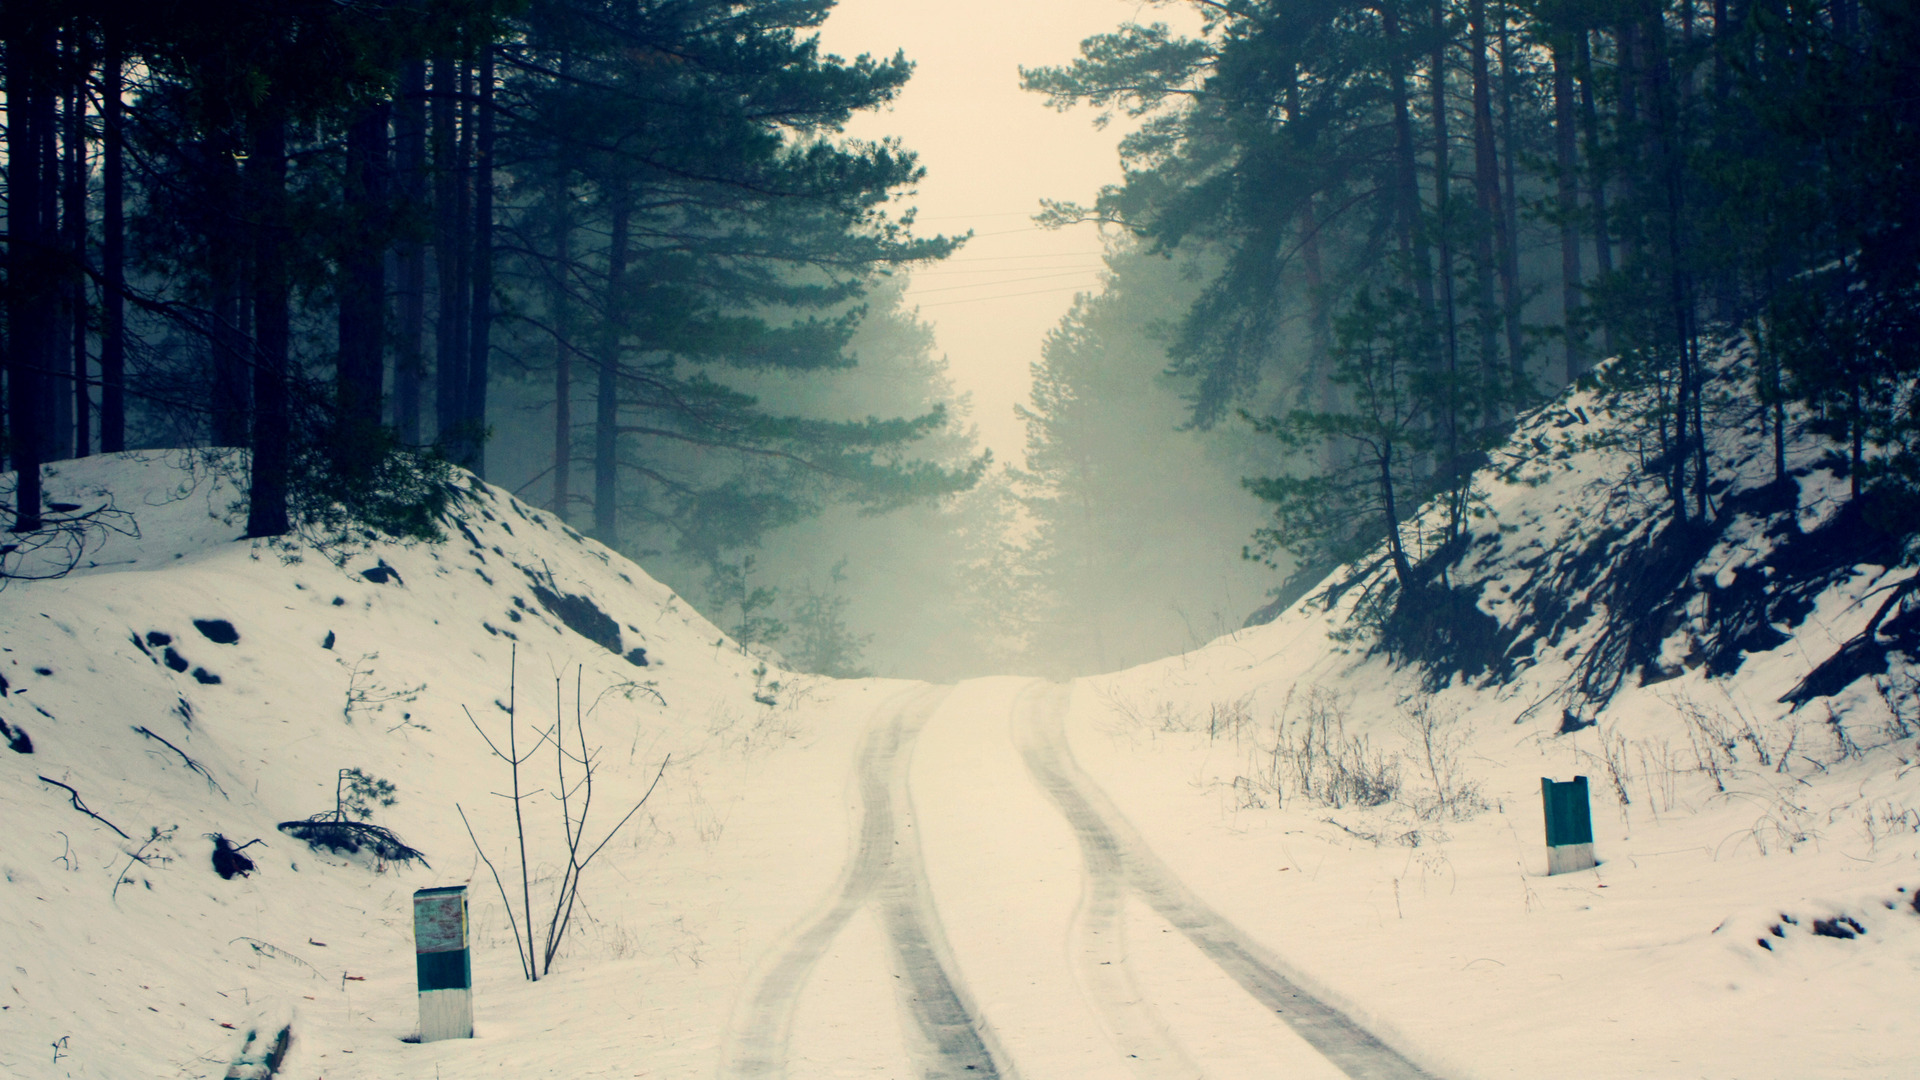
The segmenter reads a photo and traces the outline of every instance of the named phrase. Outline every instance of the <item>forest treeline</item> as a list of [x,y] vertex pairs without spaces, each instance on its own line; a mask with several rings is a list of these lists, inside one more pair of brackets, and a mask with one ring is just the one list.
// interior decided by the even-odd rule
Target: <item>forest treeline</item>
[[[1060,109],[1082,105],[1138,123],[1121,145],[1125,176],[1090,204],[1051,203],[1050,220],[1118,225],[1132,239],[1110,292],[1144,279],[1153,255],[1184,267],[1190,288],[1159,324],[1167,384],[1184,395],[1190,429],[1251,428],[1278,441],[1247,486],[1271,511],[1246,553],[1270,561],[1299,558],[1304,580],[1371,550],[1384,550],[1403,598],[1427,594],[1473,506],[1472,476],[1521,411],[1586,378],[1631,416],[1625,431],[1678,523],[1713,518],[1732,456],[1769,455],[1782,482],[1789,432],[1828,437],[1855,493],[1872,492],[1883,523],[1905,536],[1920,528],[1920,180],[1920,12],[1891,0],[1286,0],[1167,0],[1198,11],[1202,32],[1185,37],[1158,23],[1131,23],[1087,40],[1072,63],[1023,70],[1024,84]],[[1053,448],[1047,490],[1062,497],[1090,489],[1047,423],[1072,411],[1037,400],[1036,437]],[[1070,379],[1099,346],[1072,317],[1037,375]],[[1041,529],[1071,534],[1081,508],[1059,496],[1041,508]],[[1422,504],[1438,506],[1429,531],[1411,521]]]
[[1019,74],[1046,102],[1127,117],[1122,179],[1087,204],[1050,203],[1045,219],[1109,227],[1108,285],[1077,300],[1035,365],[1025,461],[989,472],[926,325],[901,300],[907,275],[960,243],[916,234],[902,200],[922,173],[907,148],[842,135],[845,120],[897,98],[912,72],[907,59],[826,56],[815,40],[832,0],[281,0],[239,5],[22,1],[4,6],[6,448],[15,534],[55,528],[81,510],[43,506],[38,466],[87,453],[146,447],[243,447],[251,537],[309,528],[431,535],[455,464],[512,487],[646,565],[746,645],[776,647],[805,669],[852,675],[875,640],[889,672],[943,678],[996,670],[1087,672],[1145,660],[1236,628],[1276,567],[1305,584],[1331,565],[1380,549],[1408,597],[1430,591],[1476,503],[1471,477],[1521,413],[1582,378],[1631,419],[1620,431],[1681,523],[1714,518],[1738,441],[1783,472],[1789,432],[1831,439],[1836,465],[1900,532],[1920,521],[1915,381],[1920,355],[1920,15],[1888,0],[1304,0],[1164,0],[1198,13],[1195,35],[1140,22],[1088,39],[1076,60]]
[[837,501],[880,510],[969,488],[985,459],[916,451],[950,420],[940,404],[849,420],[808,414],[741,388],[757,378],[851,370],[870,290],[890,271],[946,256],[956,240],[918,237],[891,201],[922,174],[912,154],[893,141],[863,142],[839,134],[849,116],[891,101],[912,73],[907,60],[826,56],[813,36],[831,0],[403,0],[116,4],[19,0],[1,14],[7,106],[5,311],[8,463],[18,473],[10,527],[28,534],[47,524],[38,471],[45,462],[136,447],[245,447],[248,536],[272,537],[313,524],[429,536],[455,464],[487,477],[492,433],[534,398],[549,427],[536,478],[552,509],[616,548],[643,534],[710,560]]

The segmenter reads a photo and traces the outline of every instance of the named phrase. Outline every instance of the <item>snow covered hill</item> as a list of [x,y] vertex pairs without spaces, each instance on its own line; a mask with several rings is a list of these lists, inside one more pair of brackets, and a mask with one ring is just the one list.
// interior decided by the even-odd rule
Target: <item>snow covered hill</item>
[[[236,541],[235,490],[198,454],[137,454],[64,463],[48,478],[50,500],[131,510],[138,535],[108,534],[77,571],[55,582],[12,582],[0,595],[0,715],[18,752],[0,752],[0,953],[7,971],[0,1011],[0,1073],[10,1076],[223,1076],[249,1029],[295,1020],[293,1064],[307,1077],[430,1075],[445,1046],[400,1043],[415,1027],[410,891],[471,881],[482,1013],[492,1019],[487,1075],[541,1075],[606,1059],[608,1042],[632,1049],[619,1023],[640,1013],[673,1013],[648,1029],[686,1036],[661,1062],[711,1046],[755,936],[789,922],[836,871],[833,859],[773,858],[776,852],[840,851],[840,774],[808,753],[842,763],[852,734],[822,728],[836,701],[876,694],[881,683],[835,686],[770,670],[630,563],[494,488],[476,487],[443,545],[376,545],[337,566],[316,555]],[[560,711],[572,726],[577,685],[599,766],[588,833],[596,841],[641,796],[669,753],[673,759],[657,792],[587,872],[571,936],[548,983],[524,984],[493,880],[475,855],[456,802],[519,895],[505,765],[491,756],[466,714],[504,743],[508,703],[518,709],[520,749]],[[275,826],[334,808],[339,769],[391,781],[397,802],[372,817],[425,855],[431,867],[316,851]],[[524,766],[529,850],[540,931],[563,856],[551,750]],[[214,834],[242,847],[258,869],[224,881],[213,867]]]
[[[1233,917],[1321,979],[1328,996],[1415,1046],[1434,1047],[1446,1076],[1906,1077],[1920,1071],[1920,1022],[1909,1002],[1920,968],[1920,611],[1911,590],[1914,570],[1848,491],[1840,463],[1811,441],[1796,447],[1787,491],[1773,484],[1771,459],[1722,455],[1714,525],[1671,528],[1656,482],[1635,477],[1629,452],[1560,438],[1612,424],[1591,394],[1575,394],[1529,418],[1507,449],[1528,466],[1485,482],[1486,512],[1449,568],[1464,616],[1410,640],[1356,626],[1355,608],[1392,573],[1383,567],[1336,578],[1269,624],[1241,631],[1198,652],[1081,683],[1074,714],[1077,750],[1164,859]],[[1547,878],[1540,780],[1590,778],[1599,867]],[[1748,431],[1737,445],[1766,447]]]
[[[1791,492],[1771,485],[1767,462],[1728,460],[1716,526],[1675,533],[1622,452],[1558,439],[1611,421],[1577,395],[1529,419],[1513,443],[1531,465],[1487,482],[1485,508],[1446,579],[1463,615],[1417,639],[1355,619],[1383,570],[1340,576],[1275,619],[1187,654],[1053,690],[1033,680],[981,679],[945,694],[905,682],[794,677],[748,655],[639,568],[498,490],[476,485],[441,545],[374,544],[336,565],[315,552],[237,542],[236,493],[202,455],[147,453],[60,464],[49,497],[88,509],[110,496],[139,532],[101,534],[73,574],[0,590],[0,715],[14,750],[0,753],[0,1074],[27,1077],[223,1077],[249,1035],[292,1027],[285,1077],[478,1077],[903,1075],[930,1060],[903,1036],[884,941],[915,934],[939,959],[950,1008],[971,1010],[971,1054],[1010,1076],[1271,1076],[1287,1027],[1181,940],[1185,910],[1282,963],[1293,981],[1434,1076],[1905,1076],[1920,1070],[1920,1023],[1909,1001],[1920,966],[1920,686],[1912,664],[1913,578],[1813,446],[1800,451]],[[526,983],[505,908],[460,814],[519,899],[509,772],[487,749],[519,717],[534,911],[542,930],[565,861],[551,748],[533,734],[576,710],[599,763],[588,837],[602,837],[672,759],[653,796],[586,873],[575,921],[549,977]],[[411,891],[469,883],[474,912],[477,1039],[416,1045]],[[396,803],[370,810],[431,866],[314,850],[276,825],[331,810],[343,768],[391,782]],[[1158,908],[1095,859],[1054,783],[1079,769],[1158,862]],[[1539,779],[1591,778],[1598,868],[1546,877]],[[243,877],[215,873],[216,835],[257,864]]]

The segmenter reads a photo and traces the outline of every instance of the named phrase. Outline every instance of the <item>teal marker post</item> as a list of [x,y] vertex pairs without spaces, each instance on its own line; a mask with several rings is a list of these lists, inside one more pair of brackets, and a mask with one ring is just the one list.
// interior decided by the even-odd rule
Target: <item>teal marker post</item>
[[1557,782],[1543,777],[1542,788],[1549,875],[1585,870],[1597,865],[1593,841],[1588,780],[1583,776],[1576,776],[1569,782]]
[[414,913],[420,1017],[420,1042],[472,1037],[471,963],[467,937],[468,917],[465,885],[417,890],[414,894]]

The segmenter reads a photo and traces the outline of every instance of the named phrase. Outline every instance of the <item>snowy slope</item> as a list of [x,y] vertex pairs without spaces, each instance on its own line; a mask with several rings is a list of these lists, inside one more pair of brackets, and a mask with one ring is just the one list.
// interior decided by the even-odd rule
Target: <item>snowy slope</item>
[[[1902,653],[1889,652],[1889,670],[1796,705],[1781,699],[1861,631],[1912,569],[1855,557],[1863,546],[1845,518],[1845,484],[1811,445],[1797,451],[1792,505],[1770,493],[1771,461],[1725,459],[1724,528],[1695,538],[1681,565],[1645,557],[1664,522],[1660,491],[1629,473],[1626,453],[1567,445],[1556,434],[1607,423],[1592,396],[1575,395],[1524,424],[1515,445],[1547,450],[1547,466],[1485,485],[1487,512],[1453,570],[1453,586],[1476,601],[1480,653],[1439,674],[1381,656],[1368,632],[1345,635],[1362,581],[1329,609],[1303,599],[1270,624],[1238,632],[1194,653],[1078,684],[1071,727],[1076,752],[1174,869],[1377,1029],[1429,1050],[1446,1076],[1848,1077],[1920,1075],[1920,1018],[1911,1007],[1920,947],[1920,682]],[[1334,709],[1398,775],[1398,794],[1380,806],[1330,805],[1299,790],[1294,749],[1314,708]],[[1539,779],[1590,777],[1599,868],[1547,878]],[[1476,790],[1443,813],[1408,711],[1425,705],[1456,740],[1454,788]],[[1630,625],[1657,611],[1655,635]]]
[[[0,590],[0,717],[31,740],[32,754],[0,752],[0,952],[8,970],[0,1011],[0,1073],[11,1076],[222,1076],[249,1025],[297,1013],[291,1074],[338,1076],[432,1075],[441,1062],[465,1061],[470,1075],[591,1075],[671,1032],[675,1044],[658,1058],[668,1073],[705,1071],[736,982],[764,936],[796,917],[836,871],[849,732],[820,724],[838,699],[876,694],[881,683],[834,687],[769,671],[634,566],[493,488],[478,487],[445,545],[377,545],[339,565],[238,540],[233,489],[195,455],[130,455],[62,464],[49,481],[49,499],[135,510],[139,536],[111,534],[71,576]],[[589,870],[572,936],[549,983],[524,984],[498,898],[455,810],[463,805],[497,865],[514,878],[507,776],[461,710],[504,740],[511,651],[516,639],[521,746],[553,717],[557,691],[571,720],[577,665],[589,741],[602,749],[590,832],[597,838],[640,796],[668,754],[674,759],[647,806]],[[407,1046],[415,1021],[410,890],[472,881],[481,1038],[472,1044]],[[398,803],[373,817],[427,855],[432,869],[317,853],[274,827],[333,807],[337,770],[352,767],[395,783]],[[545,793],[528,802],[536,913],[542,920],[560,854],[557,809]],[[249,842],[257,873],[225,881],[211,867],[211,833]],[[554,790],[550,752],[529,763],[527,787]],[[87,808],[127,836],[83,814],[41,775],[71,787]],[[570,628],[554,609],[564,610],[599,641]],[[721,843],[737,827],[749,840]]]
[[[1803,447],[1789,506],[1762,462],[1728,460],[1722,527],[1663,541],[1657,493],[1627,472],[1621,450],[1562,445],[1557,436],[1607,426],[1596,401],[1577,397],[1531,418],[1515,438],[1547,447],[1544,470],[1487,480],[1485,512],[1452,562],[1451,586],[1475,613],[1425,667],[1386,656],[1352,612],[1368,581],[1182,656],[1065,686],[989,678],[948,690],[899,681],[806,679],[766,668],[633,565],[493,488],[477,487],[443,545],[374,545],[344,561],[238,541],[234,491],[200,455],[130,455],[60,465],[51,497],[92,508],[110,491],[139,534],[106,533],[71,576],[0,589],[0,716],[33,752],[0,752],[0,1075],[30,1077],[223,1077],[249,1030],[295,1032],[283,1077],[906,1076],[980,1059],[1004,1076],[1336,1076],[1334,1064],[1192,942],[1233,939],[1435,1077],[1902,1076],[1920,1073],[1920,1024],[1908,1002],[1920,965],[1920,723],[1903,642],[1913,600],[1884,619],[1886,672],[1809,696],[1805,683],[1912,573],[1858,528],[1830,465]],[[507,773],[466,718],[504,735],[511,655],[522,746],[579,697],[600,762],[591,835],[598,838],[669,764],[650,802],[590,869],[573,930],[549,979],[524,982],[502,904],[455,807],[516,887]],[[470,883],[475,921],[476,1039],[416,1045],[410,890]],[[342,767],[392,780],[399,802],[373,818],[428,855],[432,868],[318,853],[274,827],[330,808]],[[1547,878],[1538,780],[1591,778],[1599,868]],[[1048,784],[1046,769],[1069,770],[1119,816],[1100,825],[1157,860],[1153,882],[1115,870]],[[534,905],[542,919],[561,863],[550,756],[527,764]],[[264,842],[251,877],[216,876],[211,834]],[[1307,723],[1366,775],[1329,800],[1329,758],[1302,756]],[[1425,708],[1441,760],[1431,769],[1409,715]],[[901,967],[902,941],[936,958],[939,979]]]

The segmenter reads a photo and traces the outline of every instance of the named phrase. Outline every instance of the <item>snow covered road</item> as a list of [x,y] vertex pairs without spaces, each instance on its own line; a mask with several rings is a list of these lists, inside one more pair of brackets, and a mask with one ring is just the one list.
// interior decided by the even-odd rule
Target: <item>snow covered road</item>
[[1128,1078],[1150,1080],[1275,1076],[1417,1078],[1429,1075],[1347,1017],[1300,988],[1276,957],[1214,911],[1167,870],[1074,759],[1064,724],[1072,687],[1030,680],[986,678],[951,688],[910,688],[879,706],[857,753],[858,833],[845,869],[828,896],[764,956],[731,1024],[721,1075],[728,1078],[859,1076]]

